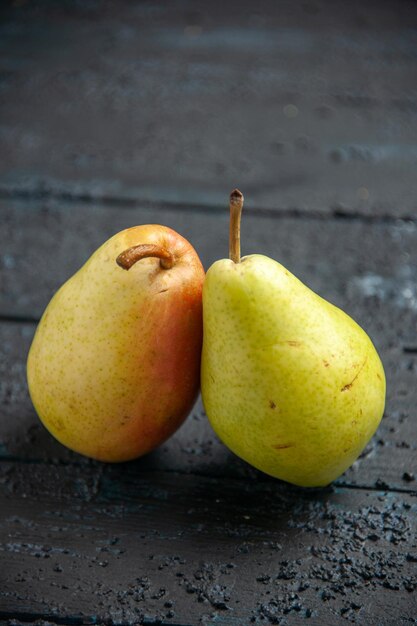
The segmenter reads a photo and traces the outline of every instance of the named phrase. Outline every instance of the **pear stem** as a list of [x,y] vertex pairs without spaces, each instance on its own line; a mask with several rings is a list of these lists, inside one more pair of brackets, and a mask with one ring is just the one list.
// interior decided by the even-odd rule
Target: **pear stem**
[[244,199],[243,194],[238,189],[234,189],[230,195],[229,203],[230,211],[229,243],[229,258],[235,263],[240,263],[240,227],[241,217]]
[[164,269],[171,269],[174,264],[174,258],[173,254],[163,247],[156,244],[142,244],[129,248],[117,256],[116,263],[122,268],[128,271],[135,263],[144,258],[151,257],[155,257],[160,259],[160,266]]

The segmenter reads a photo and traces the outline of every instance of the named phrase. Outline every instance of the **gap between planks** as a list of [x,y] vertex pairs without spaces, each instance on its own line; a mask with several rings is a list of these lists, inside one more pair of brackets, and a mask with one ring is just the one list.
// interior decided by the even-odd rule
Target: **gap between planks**
[[[51,200],[59,200],[70,203],[82,202],[96,206],[111,206],[127,208],[162,208],[174,211],[182,209],[197,213],[208,213],[219,212],[224,213],[227,202],[223,205],[202,203],[198,204],[188,202],[156,201],[147,200],[136,197],[113,196],[109,195],[97,196],[87,193],[75,193],[64,191],[60,192],[15,189],[5,189],[0,187],[0,199],[16,199],[28,201]],[[400,221],[412,223],[417,223],[417,215],[412,213],[395,216],[389,213],[377,215],[373,214],[365,214],[353,209],[337,207],[326,211],[309,210],[294,208],[262,207],[256,208],[249,206],[245,206],[245,214],[258,217],[291,218],[326,221],[339,220],[357,221],[365,223],[386,224],[395,224]]]
[[[388,485],[385,487],[379,487],[374,484],[368,485],[365,484],[357,485],[336,480],[326,487],[312,488],[299,488],[293,485],[279,481],[281,485],[289,485],[295,490],[299,489],[303,493],[314,492],[331,488],[364,491],[368,491],[382,494],[389,493],[404,494],[413,496],[417,496],[417,488],[409,488],[391,487]],[[93,466],[89,460],[78,462],[73,462],[61,460],[56,461],[45,459],[37,459],[21,458],[7,454],[0,457],[0,466],[5,463],[27,465],[39,465],[57,467],[67,467],[82,468],[84,467],[88,470],[96,470],[100,478],[107,467],[112,467],[112,464],[99,466]],[[181,471],[177,469],[166,469],[148,469],[147,473],[157,475],[165,475],[170,476],[174,475],[183,476],[191,476],[214,480],[219,480],[219,476],[209,472],[187,471]],[[247,482],[247,477],[229,476],[227,480],[239,482]],[[255,481],[260,485],[271,485],[274,481],[261,479]]]

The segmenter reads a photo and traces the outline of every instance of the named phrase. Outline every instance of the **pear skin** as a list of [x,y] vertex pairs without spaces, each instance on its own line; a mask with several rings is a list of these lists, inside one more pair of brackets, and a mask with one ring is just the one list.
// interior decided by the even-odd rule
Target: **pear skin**
[[338,477],[355,461],[376,430],[383,414],[385,401],[385,379],[383,367],[371,340],[358,324],[342,311],[314,293],[279,263],[265,256],[254,254],[235,261],[227,259],[216,261],[207,272],[203,290],[203,309],[204,331],[201,386],[204,406],[212,426],[219,437],[234,453],[265,473],[297,485],[306,487],[325,486]]
[[[51,300],[39,324],[28,355],[27,372],[30,395],[41,421],[62,444],[88,457],[111,462],[126,461],[145,454],[163,442],[180,426],[192,407],[198,393],[202,334],[202,306],[201,299],[204,270],[192,245],[172,229],[157,225],[142,225],[122,231],[103,244],[76,274],[63,285]],[[116,264],[116,258],[131,247],[140,245],[163,248],[173,261],[172,267],[164,268],[162,258],[143,258],[126,271]]]

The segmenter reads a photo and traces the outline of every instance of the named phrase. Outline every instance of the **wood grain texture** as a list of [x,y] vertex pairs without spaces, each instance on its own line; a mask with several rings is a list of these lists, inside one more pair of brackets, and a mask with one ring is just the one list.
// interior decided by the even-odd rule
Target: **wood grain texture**
[[416,75],[417,9],[413,2],[302,2],[264,0],[255,3],[190,0],[175,3],[81,2],[58,4],[46,1],[14,3],[14,8],[3,8],[0,29],[0,153],[0,189],[5,193],[64,194],[219,205],[233,186],[244,186],[254,206],[274,209],[390,215],[413,215],[416,209],[417,117],[415,79]]
[[[236,2],[189,0],[167,3],[90,0],[60,3],[24,0],[0,5],[0,626],[99,625],[243,626],[356,623],[365,626],[405,626],[416,621],[417,330],[417,125],[416,84],[417,6],[412,2],[323,0]],[[163,223],[179,231],[197,248],[205,267],[227,254],[227,194],[238,184],[246,196],[242,233],[242,254],[261,252],[279,260],[310,287],[351,314],[370,334],[383,358],[388,384],[386,412],[377,434],[355,465],[328,489],[302,490],[267,477],[234,456],[214,436],[199,400],[182,428],[156,452],[134,462],[113,466],[90,461],[63,448],[42,428],[28,397],[24,363],[37,321],[55,290],[72,275],[103,241],[121,229],[141,223]]]
[[282,485],[152,473],[138,476],[121,467],[106,467],[99,477],[87,469],[4,463],[0,467],[0,522],[3,583],[0,587],[0,611],[17,610],[51,617],[65,615],[98,621],[107,619],[116,624],[140,623],[219,624],[226,626],[255,623],[296,624],[310,617],[323,624],[353,622],[386,625],[412,623],[417,605],[412,591],[415,586],[415,501],[411,496],[336,489],[306,491]]

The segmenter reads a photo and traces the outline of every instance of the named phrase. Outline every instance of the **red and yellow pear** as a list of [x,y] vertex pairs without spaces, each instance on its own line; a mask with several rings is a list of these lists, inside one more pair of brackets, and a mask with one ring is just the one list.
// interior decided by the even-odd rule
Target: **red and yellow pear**
[[117,462],[130,460],[149,452],[169,437],[183,423],[198,394],[202,337],[202,290],[204,270],[197,254],[189,242],[170,228],[158,225],[143,225],[124,230],[105,242],[90,258],[81,269],[62,286],[49,303],[38,326],[28,357],[27,372],[30,395],[41,421],[62,444],[84,455],[104,461]]

